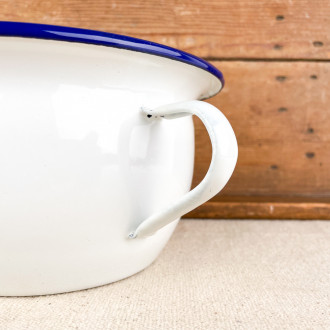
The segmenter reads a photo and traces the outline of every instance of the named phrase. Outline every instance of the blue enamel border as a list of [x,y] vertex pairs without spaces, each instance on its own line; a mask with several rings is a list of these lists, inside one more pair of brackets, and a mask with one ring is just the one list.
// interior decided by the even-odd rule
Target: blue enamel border
[[164,57],[183,62],[197,67],[207,71],[219,79],[221,83],[221,89],[224,85],[224,79],[222,73],[215,67],[206,61],[200,58],[185,52],[163,45],[148,41],[127,36],[103,32],[85,29],[67,27],[41,24],[16,22],[0,21],[0,36],[15,37],[20,37],[46,39],[62,41],[75,42],[107,46],[147,53]]

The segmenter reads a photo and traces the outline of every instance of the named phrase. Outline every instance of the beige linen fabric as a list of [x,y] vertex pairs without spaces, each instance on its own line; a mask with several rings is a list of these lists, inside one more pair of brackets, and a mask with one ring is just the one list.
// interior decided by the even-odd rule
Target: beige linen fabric
[[262,329],[330,329],[330,222],[322,221],[258,221],[182,220],[168,245],[155,263],[144,271],[127,279],[98,288],[73,293],[49,296],[21,298],[0,298],[0,329],[89,329]]

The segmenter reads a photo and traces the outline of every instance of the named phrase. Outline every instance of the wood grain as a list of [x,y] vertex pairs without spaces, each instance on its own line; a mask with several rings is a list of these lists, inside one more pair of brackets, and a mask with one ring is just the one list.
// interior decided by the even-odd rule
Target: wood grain
[[206,203],[197,209],[189,213],[184,217],[189,218],[235,219],[272,219],[276,220],[281,219],[285,219],[294,220],[292,219],[307,220],[313,219],[322,220],[330,220],[330,198],[319,198],[281,197],[245,196],[240,196],[232,197],[223,197],[216,201],[211,201]]
[[202,2],[198,0],[166,0],[147,1],[143,0],[132,1],[126,0],[83,0],[43,0],[22,0],[8,1],[0,0],[0,20],[22,21],[71,26],[101,30],[116,33],[125,34],[158,42],[188,51],[200,56],[211,58],[228,58],[329,59],[330,55],[330,2],[326,0],[301,0],[297,1],[285,0],[261,0],[257,1],[241,0],[206,0]]
[[[223,111],[231,123],[237,136],[239,148],[239,155],[236,169],[230,181],[223,191],[222,195],[241,196],[245,195],[262,196],[288,196],[292,195],[307,196],[330,196],[330,173],[329,169],[330,151],[330,88],[330,63],[302,62],[224,62],[212,63],[222,70],[227,78],[225,87],[222,92],[208,101]],[[194,184],[198,183],[204,176],[209,165],[211,150],[209,139],[203,126],[199,120],[195,118],[196,138],[196,163]]]

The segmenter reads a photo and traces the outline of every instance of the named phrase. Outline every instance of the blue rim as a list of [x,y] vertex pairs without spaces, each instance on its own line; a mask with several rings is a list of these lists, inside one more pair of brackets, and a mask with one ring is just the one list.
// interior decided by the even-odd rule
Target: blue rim
[[209,72],[220,80],[221,84],[221,90],[224,85],[224,79],[222,74],[216,67],[204,60],[188,53],[163,45],[148,41],[131,37],[115,34],[91,30],[85,29],[67,27],[32,23],[12,22],[0,21],[0,36],[34,38],[83,43],[107,46],[141,52],[156,55],[183,62],[197,67]]

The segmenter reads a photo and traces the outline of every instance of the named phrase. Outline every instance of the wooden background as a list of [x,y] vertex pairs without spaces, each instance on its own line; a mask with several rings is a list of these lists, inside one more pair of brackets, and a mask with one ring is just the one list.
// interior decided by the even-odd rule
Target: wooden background
[[[329,169],[330,149],[330,0],[181,0],[132,1],[128,0],[48,0],[0,1],[0,20],[34,22],[94,29],[133,36],[161,43],[187,51],[209,60],[224,73],[226,84],[223,92],[208,101],[221,109],[229,119],[237,135],[239,146],[239,158],[236,170],[231,180],[223,191],[209,202],[190,213],[189,217],[248,218],[330,219],[330,173]],[[206,173],[210,161],[211,149],[207,135],[201,123],[196,118],[196,160],[194,184],[198,183]]]

